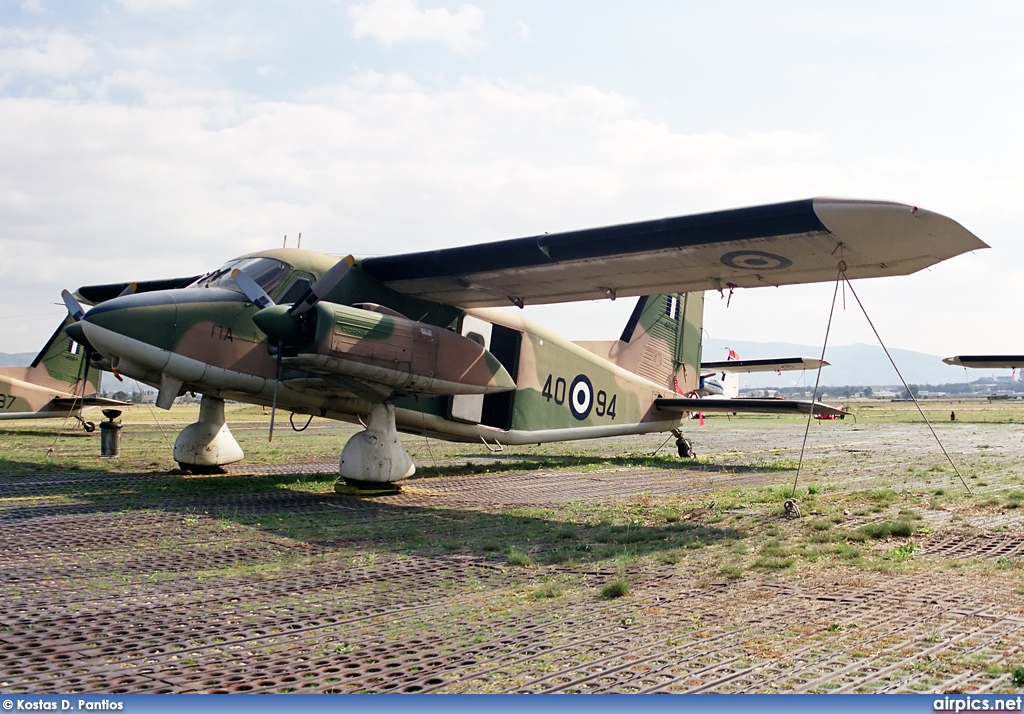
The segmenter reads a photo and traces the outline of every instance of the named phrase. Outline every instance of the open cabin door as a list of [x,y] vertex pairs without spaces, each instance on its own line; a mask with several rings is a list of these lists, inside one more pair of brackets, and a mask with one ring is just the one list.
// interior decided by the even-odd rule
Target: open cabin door
[[[480,423],[483,410],[484,395],[456,395],[452,397],[449,417],[458,421],[470,423]],[[464,336],[489,350],[491,340],[493,325],[481,319],[466,315],[463,319],[460,333]]]
[[[467,423],[479,424],[506,430],[511,427],[512,407],[515,391],[511,391],[488,395],[456,395],[451,398],[448,418]],[[522,342],[522,334],[518,331],[471,316],[466,314],[463,318],[460,334],[476,342],[492,353],[506,369],[515,381],[518,377],[518,368],[520,347]]]

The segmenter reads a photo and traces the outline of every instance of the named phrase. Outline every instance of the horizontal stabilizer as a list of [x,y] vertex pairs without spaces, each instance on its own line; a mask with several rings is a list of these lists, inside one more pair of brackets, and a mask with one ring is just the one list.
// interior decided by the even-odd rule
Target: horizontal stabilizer
[[910,274],[962,253],[988,246],[951,218],[905,204],[880,201],[816,198],[793,202],[715,212],[391,256],[370,257],[361,262],[361,268],[398,292],[463,308],[569,302],[595,299],[832,281],[837,279],[841,262],[849,279]]
[[844,417],[848,412],[844,409],[837,408],[822,403],[802,400],[759,398],[710,399],[688,398],[660,398],[655,400],[655,407],[661,410],[688,413],[759,413],[776,414],[809,413],[813,405],[813,414],[825,414]]
[[1000,369],[1015,369],[1024,367],[1024,355],[961,355],[942,359],[944,363],[955,366],[961,366],[971,368]]
[[791,358],[767,359],[734,360],[711,362],[701,362],[701,372],[740,373],[811,370],[830,365],[827,361],[811,358],[799,357]]

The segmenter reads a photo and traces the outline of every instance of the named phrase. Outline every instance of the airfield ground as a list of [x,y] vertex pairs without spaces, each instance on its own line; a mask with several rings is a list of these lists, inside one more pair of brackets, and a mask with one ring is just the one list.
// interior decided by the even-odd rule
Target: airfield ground
[[195,417],[195,406],[157,414],[142,406],[126,412],[121,457],[99,459],[99,437],[46,421],[2,424],[0,446],[0,690],[7,692],[742,692],[1015,691],[1024,684],[1024,403],[929,403],[936,430],[969,485],[968,493],[909,404],[856,404],[860,421],[813,422],[798,489],[801,518],[784,517],[805,426],[798,418],[715,418],[687,429],[700,456],[696,461],[679,461],[669,446],[651,458],[663,435],[505,450],[406,438],[421,473],[400,494],[364,500],[334,494],[331,486],[338,453],[352,426],[315,420],[304,434],[281,428],[267,444],[265,414],[251,407],[229,407],[229,420],[249,459],[221,477],[171,475],[170,449],[176,432]]

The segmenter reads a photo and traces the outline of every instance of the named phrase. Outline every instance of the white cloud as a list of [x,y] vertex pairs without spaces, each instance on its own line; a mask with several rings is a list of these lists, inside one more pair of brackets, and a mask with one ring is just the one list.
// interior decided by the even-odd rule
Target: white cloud
[[[950,193],[942,156],[844,155],[843,137],[788,131],[744,132],[683,132],[651,117],[647,107],[630,97],[581,85],[557,91],[470,77],[449,88],[427,87],[405,74],[363,73],[289,102],[267,101],[233,91],[195,89],[148,70],[115,73],[64,98],[0,98],[0,255],[0,318],[55,301],[61,288],[90,283],[186,275],[204,271],[240,253],[280,245],[281,235],[302,232],[304,247],[335,253],[395,253],[799,198],[823,193],[911,200],[961,219],[984,238],[1019,219],[1021,209],[1009,200],[1016,187],[995,174]],[[911,279],[884,281],[863,291],[884,335],[900,336],[897,346],[945,351],[922,342],[949,339],[940,331],[911,329],[914,314],[925,314],[937,294],[952,303],[985,280],[1009,304],[1018,299],[1014,265],[1024,264],[1010,248],[1002,256],[962,258]],[[726,312],[711,297],[708,323],[715,336],[778,339],[781,324],[789,341],[814,343],[822,328],[815,319],[821,298],[814,288],[742,292]],[[551,321],[580,338],[610,338],[608,314],[630,309],[621,301]],[[999,316],[978,312],[959,323],[980,334],[1000,335]],[[53,326],[40,325],[20,343],[3,345],[3,351],[32,351]],[[115,104],[106,98],[123,87],[139,95],[132,107]],[[991,223],[971,225],[977,215]]]
[[94,57],[94,53],[84,39],[60,30],[48,31],[36,31],[20,29],[0,29],[0,83],[8,83],[15,77],[33,77],[66,78],[78,72]]
[[454,14],[445,8],[432,8],[420,9],[418,0],[370,0],[369,2],[350,5],[348,10],[352,25],[352,37],[359,38],[366,36],[374,38],[387,47],[407,41],[439,42],[458,52],[467,52],[478,49],[485,44],[481,35],[484,24],[484,12],[474,5],[462,4]]
[[121,5],[125,7],[129,12],[140,14],[142,13],[157,12],[172,10],[180,10],[189,9],[195,5],[195,0],[120,0]]

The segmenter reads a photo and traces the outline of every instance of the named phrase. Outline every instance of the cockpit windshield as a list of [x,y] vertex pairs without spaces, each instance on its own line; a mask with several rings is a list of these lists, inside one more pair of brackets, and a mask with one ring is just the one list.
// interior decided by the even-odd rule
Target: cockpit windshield
[[271,293],[291,271],[291,266],[279,260],[265,257],[257,257],[230,261],[211,273],[201,278],[189,287],[225,287],[238,289],[231,277],[231,273],[236,269],[247,274],[267,293]]

